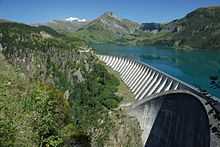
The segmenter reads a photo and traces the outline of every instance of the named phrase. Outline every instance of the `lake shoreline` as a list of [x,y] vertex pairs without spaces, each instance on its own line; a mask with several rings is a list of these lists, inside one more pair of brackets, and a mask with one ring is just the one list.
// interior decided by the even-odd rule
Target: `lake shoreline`
[[[93,46],[98,54],[111,55],[131,57],[137,60],[151,65],[183,81],[201,89],[206,90],[213,95],[219,98],[220,96],[220,90],[217,85],[216,87],[210,85],[210,76],[216,76],[220,77],[220,60],[218,57],[220,51],[210,50],[212,51],[202,50],[195,50],[191,51],[175,50],[171,48],[167,48],[155,46],[146,46],[142,47],[136,46],[121,46],[109,44],[103,44],[101,45],[95,45]],[[215,82],[219,84],[219,80]]]

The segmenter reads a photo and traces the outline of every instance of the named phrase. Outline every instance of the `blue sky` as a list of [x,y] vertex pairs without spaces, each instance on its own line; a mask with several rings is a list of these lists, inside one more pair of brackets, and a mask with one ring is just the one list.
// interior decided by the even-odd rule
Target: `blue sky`
[[89,19],[93,19],[100,15],[106,11],[112,11],[121,17],[130,19],[135,21],[142,22],[167,22],[174,19],[183,17],[185,15],[189,12],[195,9],[200,7],[213,6],[220,5],[220,0],[0,0],[0,18],[3,18],[31,24],[31,23],[46,22],[55,19],[63,19],[70,16],[84,18]]

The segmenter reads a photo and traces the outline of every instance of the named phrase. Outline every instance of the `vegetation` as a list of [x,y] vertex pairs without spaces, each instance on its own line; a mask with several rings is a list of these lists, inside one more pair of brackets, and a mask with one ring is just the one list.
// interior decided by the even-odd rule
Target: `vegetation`
[[10,66],[1,54],[0,59],[0,70],[1,68],[0,77],[0,127],[0,146],[57,146],[63,144],[63,138],[59,133],[66,123],[65,121],[68,121],[68,112],[70,108],[67,103],[63,98],[63,93],[52,86],[36,82],[35,84],[31,83],[26,79],[25,75],[20,72],[15,70],[11,65]]
[[117,93],[116,93],[118,96],[126,98],[127,99],[123,99],[122,102],[122,103],[126,103],[133,102],[134,100],[134,96],[128,88],[126,84],[120,79],[120,75],[119,73],[114,71],[110,68],[108,66],[104,65],[105,67],[108,71],[108,72],[112,74],[119,79],[119,84]]
[[150,30],[152,26],[147,26],[147,32],[138,32],[137,37],[137,44],[157,44],[169,46],[177,48],[186,49],[191,49],[195,48],[202,49],[219,49],[220,47],[220,31],[219,33],[220,25],[220,7],[209,7],[207,8],[200,8],[188,14],[183,18],[178,20],[175,20],[169,23],[165,24],[161,24],[159,28],[156,28],[154,25],[154,30]]
[[194,11],[188,14],[187,16],[180,20],[175,23],[177,26],[179,30],[178,32],[174,33],[174,35],[172,39],[174,40],[174,45],[178,47],[186,47],[188,46],[192,48],[213,49],[219,49],[220,47],[220,31],[219,33],[220,27],[220,7],[211,7],[207,8],[201,8]]
[[44,27],[32,27],[27,25],[7,22],[8,23],[0,23],[0,60],[0,126],[0,146],[70,146],[80,144],[84,144],[84,146],[104,146],[104,145],[116,123],[112,121],[112,116],[110,112],[114,112],[123,98],[116,95],[117,89],[119,82],[117,78],[108,72],[104,66],[97,62],[97,59],[93,56],[91,52],[85,53],[79,52],[88,46],[80,39],[61,35],[51,29]]
[[109,110],[113,110],[114,108],[118,107],[118,105],[121,100],[122,99],[114,94],[117,90],[118,80],[113,76],[108,74],[105,69],[102,65],[99,64],[94,67],[94,71],[89,74],[87,78],[88,80],[79,84],[78,88],[73,92],[72,96],[73,116],[75,121],[75,125],[79,128],[84,132],[88,132],[88,136],[94,136],[92,142],[96,144],[95,146],[103,146],[103,143],[109,133],[109,132],[112,127],[112,121],[109,115]]

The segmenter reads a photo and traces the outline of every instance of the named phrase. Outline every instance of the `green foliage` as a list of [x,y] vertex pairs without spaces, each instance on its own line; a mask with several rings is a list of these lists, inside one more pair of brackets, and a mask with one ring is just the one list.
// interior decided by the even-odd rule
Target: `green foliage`
[[190,13],[184,18],[176,22],[176,25],[183,28],[183,30],[179,32],[175,33],[173,38],[175,42],[179,42],[177,45],[181,47],[188,46],[193,47],[191,48],[215,49],[219,49],[220,47],[219,40],[220,42],[220,32],[218,31],[220,28],[220,7],[211,7],[207,8],[201,8],[194,11]]
[[[114,110],[118,105],[122,99],[116,96],[115,93],[119,84],[119,82],[114,76],[109,74],[106,70],[103,65],[99,64],[95,64],[93,69],[94,69],[91,73],[87,75],[87,79],[85,82],[81,83],[76,87],[78,87],[71,95],[72,104],[74,121],[76,126],[84,132],[87,132],[91,136],[97,135],[94,141],[100,145],[108,135],[109,132],[112,126],[112,122],[109,115],[109,110]],[[95,133],[99,130],[100,133]]]
[[13,50],[20,49],[24,50],[26,49],[34,51],[40,50],[43,51],[46,49],[53,48],[58,48],[71,50],[76,48],[80,46],[84,46],[85,42],[77,38],[73,37],[69,38],[63,35],[59,34],[55,31],[48,27],[44,26],[34,27],[23,24],[13,23],[0,23],[0,42],[4,48],[15,49]]
[[[33,131],[36,132],[41,144],[44,146],[57,146],[64,142],[62,140],[58,133],[61,128],[65,126],[65,120],[67,116],[67,112],[65,112],[65,108],[64,105],[65,105],[62,93],[50,86],[40,84],[36,86],[33,90],[29,98],[26,98],[24,103],[24,109],[29,112],[33,112],[35,114],[32,119],[31,123],[33,127]],[[32,101],[28,100],[26,103],[26,99],[32,99],[30,100]],[[27,102],[28,104],[28,108],[27,106]]]
[[14,120],[19,116],[20,112],[19,109],[22,110],[20,106],[19,99],[16,100],[16,98],[21,96],[21,95],[25,93],[24,88],[24,82],[19,80],[16,73],[15,72],[11,66],[9,66],[7,62],[5,62],[4,58],[0,53],[0,146],[5,147],[13,146],[17,137],[16,134],[17,130],[17,126],[15,123],[19,120]]
[[4,147],[15,146],[61,146],[63,143],[63,139],[61,134],[60,136],[60,132],[70,121],[69,115],[70,109],[68,102],[63,98],[63,92],[57,89],[50,85],[45,84],[36,82],[35,83],[30,83],[24,78],[20,72],[14,70],[4,59],[0,53],[0,120],[0,146]]
[[[1,146],[68,146],[72,141],[87,142],[88,145],[90,141],[97,146],[103,146],[103,142],[108,136],[113,124],[108,111],[114,111],[122,99],[115,95],[119,82],[114,76],[108,73],[104,66],[98,64],[96,58],[89,53],[82,54],[78,50],[86,47],[80,39],[63,36],[54,36],[53,31],[47,28],[41,27],[38,28],[20,24],[1,23],[0,26],[0,42],[3,48],[2,52],[7,59],[0,60],[0,110],[1,108],[0,123],[1,127],[0,134],[5,134],[3,138],[0,135],[1,142]],[[14,68],[6,62],[6,60],[14,65]]]
[[5,61],[4,57],[0,53],[0,120],[0,146],[6,147],[9,146],[59,146],[63,144],[64,139],[60,133],[63,128],[71,122],[69,113],[70,111],[70,107],[67,100],[64,99],[63,92],[55,88],[51,85],[35,82],[29,83],[23,76],[20,72],[14,70],[14,68]]
[[65,141],[71,140],[73,138],[77,138],[85,134],[82,133],[84,132],[82,132],[78,129],[77,128],[73,123],[71,123],[67,125],[63,128],[62,129],[60,135],[61,133],[62,139],[63,137]]
[[73,36],[81,38],[85,40],[89,43],[99,43],[108,42],[110,43],[114,41],[117,36],[111,32],[107,30],[104,30],[100,28],[97,27],[99,26],[92,26],[92,28],[93,28],[95,29],[91,29],[91,27],[87,30],[88,29],[82,29],[74,33],[67,34],[70,36]]
[[42,146],[51,147],[56,147],[61,146],[61,145],[63,142],[62,138],[60,138],[57,136],[51,136],[47,138],[47,140],[46,138],[42,144]]
[[[13,146],[14,140],[15,142],[15,138],[14,134],[15,130],[12,120],[13,119],[9,119],[8,116],[3,118],[2,117],[1,115],[0,122],[0,146],[2,147],[6,147]],[[3,111],[2,109],[1,111]]]

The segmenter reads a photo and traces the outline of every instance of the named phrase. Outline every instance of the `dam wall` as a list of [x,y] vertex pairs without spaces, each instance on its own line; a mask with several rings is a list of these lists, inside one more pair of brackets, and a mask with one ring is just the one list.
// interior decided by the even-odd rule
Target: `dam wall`
[[125,57],[111,56],[98,55],[98,58],[115,71],[119,73],[121,78],[128,87],[130,91],[134,94],[136,100],[129,109],[129,114],[137,118],[138,121],[142,130],[142,142],[145,147],[197,147],[195,146],[204,147],[210,147],[210,141],[209,118],[207,114],[208,110],[205,103],[213,103],[217,106],[220,106],[216,101],[203,95],[200,90],[180,80],[149,65],[133,59]]
[[112,69],[120,74],[121,78],[124,82],[129,88],[131,92],[135,95],[135,99],[137,100],[141,100],[145,98],[146,97],[148,97],[162,93],[166,93],[168,91],[183,90],[193,91],[193,93],[198,93],[198,90],[194,87],[175,78],[151,66],[137,61],[132,59],[123,57],[111,56],[98,55],[99,59]]
[[209,119],[206,112],[204,107],[200,101],[194,96],[187,93],[171,93],[173,94],[168,94],[157,98],[157,101],[162,101],[160,109],[154,122],[151,130],[146,142],[145,143],[145,147],[210,147],[210,142]]

